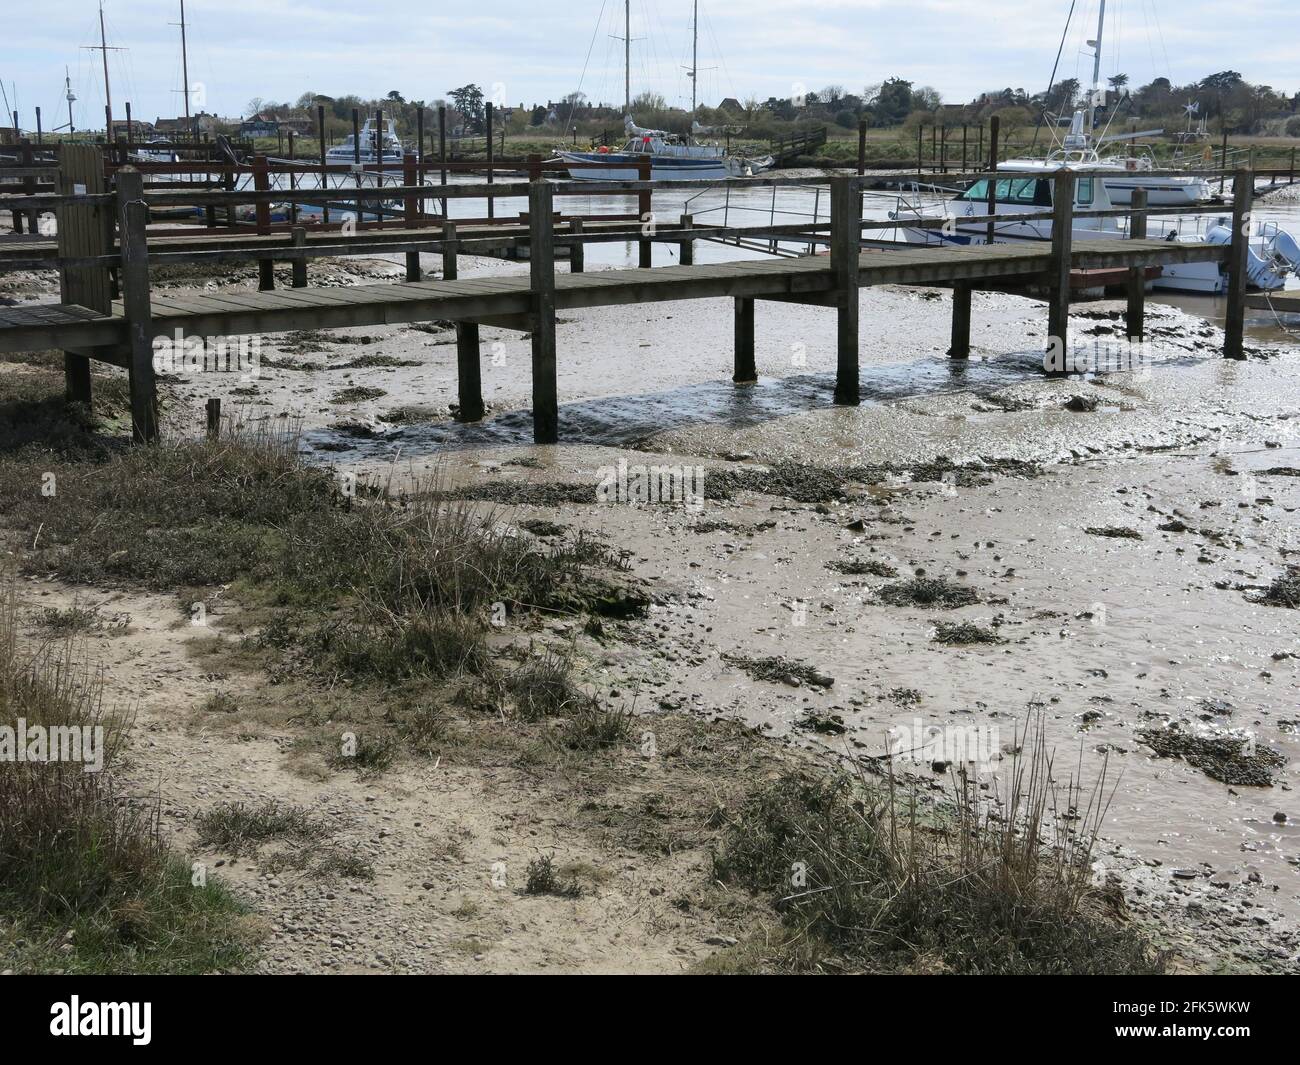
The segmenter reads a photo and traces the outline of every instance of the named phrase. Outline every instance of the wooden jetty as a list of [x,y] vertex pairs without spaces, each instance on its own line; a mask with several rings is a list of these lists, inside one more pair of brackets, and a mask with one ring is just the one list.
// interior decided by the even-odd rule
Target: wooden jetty
[[[574,193],[564,184],[538,179],[523,185],[488,184],[444,186],[435,191],[450,197],[528,196],[527,231],[468,239],[449,220],[377,246],[407,253],[407,281],[345,288],[308,286],[308,260],[327,255],[374,254],[373,232],[307,242],[301,227],[272,254],[295,263],[290,289],[174,295],[150,291],[149,265],[168,262],[268,261],[266,246],[181,248],[147,233],[150,207],[193,198],[215,205],[249,201],[262,210],[276,193],[264,188],[245,191],[148,191],[138,170],[117,168],[110,193],[92,148],[62,153],[57,195],[0,197],[0,210],[56,212],[60,220],[56,258],[0,257],[0,271],[34,263],[61,270],[62,302],[0,309],[0,351],[63,349],[70,397],[89,398],[88,359],[99,359],[129,370],[135,437],[144,442],[157,438],[153,340],[159,337],[223,337],[252,333],[445,320],[456,323],[461,419],[482,418],[480,325],[524,331],[531,337],[534,440],[542,445],[558,441],[556,314],[564,310],[705,298],[732,298],[735,318],[734,382],[754,382],[754,302],[760,299],[816,305],[835,310],[837,357],[834,402],[859,403],[859,292],[864,285],[941,284],[953,286],[951,356],[969,355],[972,289],[1017,281],[1038,282],[1047,292],[1049,338],[1066,349],[1072,271],[1125,269],[1129,280],[1128,334],[1142,336],[1146,272],[1160,264],[1191,261],[1226,261],[1230,278],[1224,355],[1242,359],[1246,277],[1246,232],[1253,182],[1244,170],[1235,183],[1235,240],[1229,245],[1142,240],[1147,208],[1133,206],[1133,240],[1072,241],[1075,173],[1064,169],[1054,174],[1053,240],[1049,242],[862,250],[862,232],[885,224],[861,219],[862,177],[821,178],[830,189],[830,222],[820,227],[759,227],[762,234],[790,228],[798,241],[829,243],[830,254],[696,266],[692,246],[707,233],[685,216],[674,226],[647,226],[640,231],[641,267],[585,273],[583,250],[588,243],[629,238],[629,233],[588,229],[581,218],[556,226],[555,196]],[[527,248],[529,275],[458,278],[456,258],[483,243]],[[646,201],[657,187],[696,187],[700,182],[583,182],[579,195],[615,191]],[[416,198],[431,191],[422,186],[348,190],[359,201],[380,196]],[[648,250],[654,241],[679,245],[681,265],[650,267]],[[442,253],[443,279],[421,279],[419,252]],[[557,248],[569,248],[569,271],[556,271]],[[317,190],[303,197],[338,195]]]

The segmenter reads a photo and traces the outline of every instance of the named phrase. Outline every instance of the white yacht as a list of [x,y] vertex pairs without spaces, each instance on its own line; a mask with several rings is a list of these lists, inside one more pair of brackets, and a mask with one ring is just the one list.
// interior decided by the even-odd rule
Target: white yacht
[[[1050,218],[1018,220],[1018,216],[1051,212],[1053,205],[1054,175],[1065,166],[1077,171],[1074,207],[1076,211],[1103,210],[1114,205],[1107,190],[1113,167],[1096,162],[1086,153],[1063,152],[1048,160],[1012,160],[999,164],[994,193],[994,242],[1050,242],[1053,223]],[[987,222],[962,223],[962,218],[988,215],[988,180],[982,178],[955,199],[924,205],[900,201],[889,217],[898,222],[909,244],[983,244],[987,239]],[[1300,246],[1293,235],[1271,223],[1256,227],[1249,240],[1248,276],[1251,287],[1267,291],[1282,288],[1290,275],[1300,269]],[[1220,243],[1231,241],[1231,216],[1205,214],[1166,221],[1148,216],[1148,238],[1155,240]],[[1214,294],[1227,291],[1226,265],[1213,261],[1165,264],[1153,288]],[[1127,218],[1075,215],[1073,240],[1128,239]],[[951,223],[940,228],[908,225],[919,221],[946,220]]]
[[326,153],[326,163],[331,164],[350,164],[358,162],[362,164],[389,163],[400,163],[406,151],[397,135],[394,119],[386,117],[386,128],[381,137],[374,128],[372,117],[365,121],[359,136],[360,147],[358,152],[354,138],[350,133],[342,143],[330,147]]
[[638,181],[642,159],[650,158],[650,180],[681,179],[720,180],[731,177],[749,176],[763,164],[729,155],[724,148],[715,144],[694,144],[665,131],[640,128],[626,115],[625,128],[630,137],[622,148],[613,150],[605,147],[587,152],[561,151],[557,154],[568,165],[570,175],[574,180]]

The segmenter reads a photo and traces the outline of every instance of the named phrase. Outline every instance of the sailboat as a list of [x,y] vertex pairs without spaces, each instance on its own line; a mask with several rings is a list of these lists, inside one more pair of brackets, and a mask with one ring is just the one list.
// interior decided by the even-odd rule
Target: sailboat
[[332,164],[351,164],[358,161],[363,164],[388,163],[401,163],[406,150],[397,134],[394,119],[384,115],[385,129],[381,137],[376,131],[372,118],[366,118],[359,135],[359,152],[355,138],[350,134],[340,143],[329,148],[326,154],[326,162]]
[[[568,165],[571,178],[576,180],[613,181],[638,180],[646,158],[650,164],[650,180],[692,179],[701,180],[720,180],[731,177],[749,176],[769,163],[733,156],[721,145],[695,143],[692,137],[684,137],[665,131],[638,127],[631,114],[630,44],[631,40],[630,0],[625,0],[625,133],[629,138],[620,149],[612,150],[605,146],[589,152],[559,151],[558,157]],[[695,98],[698,70],[698,0],[693,8],[693,64],[689,71],[692,87],[692,121],[694,130]]]
[[1093,70],[1086,128],[1081,125],[1082,109],[1074,113],[1070,132],[1064,140],[1062,148],[1049,154],[1048,161],[1063,161],[1075,167],[1084,161],[1103,173],[1103,180],[1112,203],[1117,206],[1130,205],[1133,191],[1146,190],[1148,206],[1184,206],[1207,202],[1213,197],[1207,179],[1194,175],[1175,175],[1162,172],[1148,148],[1116,152],[1102,156],[1098,149],[1143,137],[1161,134],[1164,130],[1148,130],[1112,136],[1096,137],[1096,112],[1098,100],[1103,99],[1100,84],[1101,59],[1105,26],[1106,1],[1100,0],[1096,39],[1086,42],[1092,48]]

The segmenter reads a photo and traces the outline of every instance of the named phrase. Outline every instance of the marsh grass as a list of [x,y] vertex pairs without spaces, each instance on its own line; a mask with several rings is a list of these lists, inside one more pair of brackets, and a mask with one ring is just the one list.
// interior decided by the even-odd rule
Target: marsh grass
[[20,654],[17,643],[17,614],[12,591],[0,599],[0,724],[13,728],[20,717],[29,725],[104,729],[103,768],[89,773],[78,762],[0,762],[0,908],[13,919],[0,933],[0,955],[6,966],[23,971],[101,972],[201,972],[241,968],[248,959],[249,943],[238,904],[217,882],[193,883],[189,866],[170,851],[160,831],[158,802],[129,797],[116,781],[115,766],[130,715],[104,706],[102,676],[84,664],[73,641],[48,642],[31,655]]
[[1105,774],[1088,793],[1074,780],[1059,786],[1039,722],[1018,744],[1002,788],[986,792],[969,776],[956,774],[943,804],[929,804],[889,773],[883,782],[862,773],[820,776],[797,770],[752,794],[729,826],[714,863],[717,878],[769,894],[791,934],[765,965],[798,969],[812,959],[820,970],[881,972],[934,971],[979,974],[1153,973],[1163,971],[1166,960],[1114,916],[1115,895],[1093,885],[1092,858],[1106,807]]

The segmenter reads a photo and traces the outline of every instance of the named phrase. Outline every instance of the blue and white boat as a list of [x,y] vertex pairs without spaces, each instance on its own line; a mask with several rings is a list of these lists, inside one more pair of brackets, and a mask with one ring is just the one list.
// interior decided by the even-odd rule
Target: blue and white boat
[[724,147],[714,144],[689,143],[671,132],[638,128],[629,116],[625,118],[625,126],[630,137],[621,149],[613,150],[606,148],[586,152],[560,151],[559,156],[569,167],[570,176],[576,180],[609,181],[633,181],[639,179],[643,160],[650,157],[650,180],[720,180],[732,177],[752,176],[754,171],[763,168],[763,163],[730,155]]

